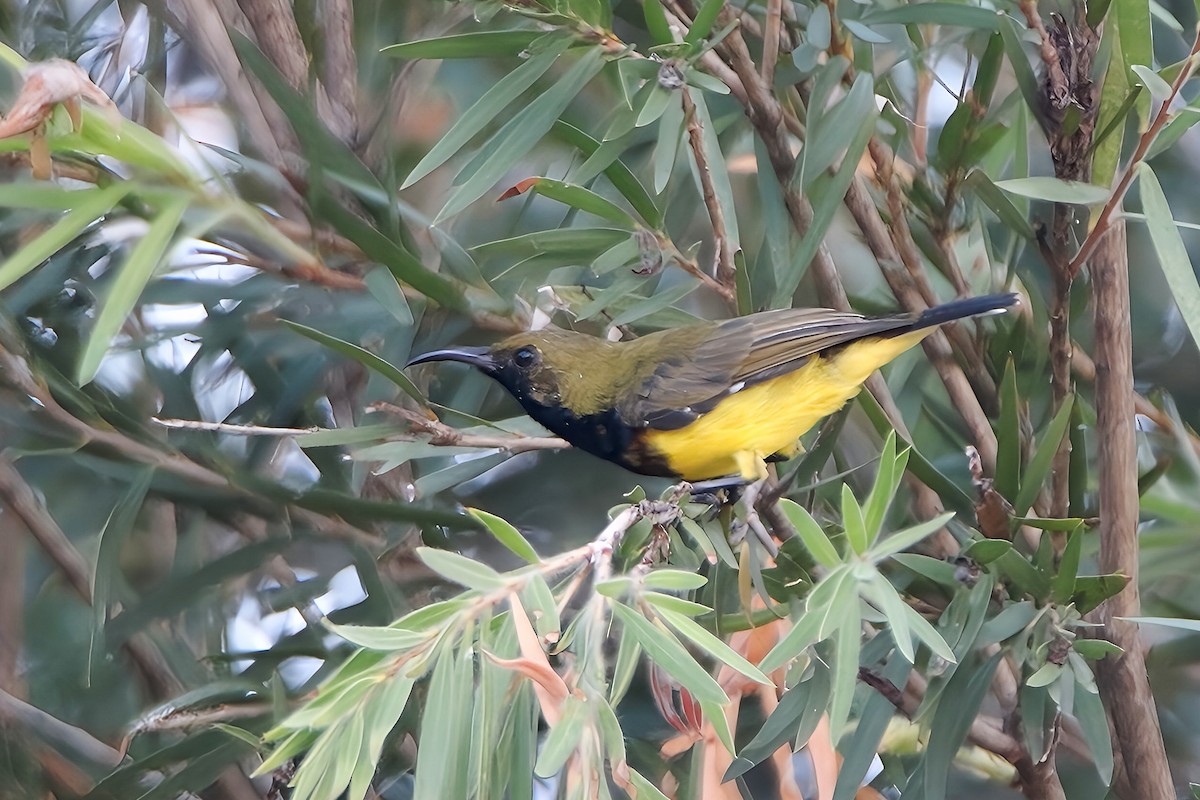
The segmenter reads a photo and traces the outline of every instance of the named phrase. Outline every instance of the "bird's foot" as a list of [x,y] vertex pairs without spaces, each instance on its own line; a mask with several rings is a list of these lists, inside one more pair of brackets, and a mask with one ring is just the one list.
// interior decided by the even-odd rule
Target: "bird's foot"
[[773,556],[778,553],[778,547],[774,539],[764,525],[757,509],[757,502],[763,491],[769,485],[769,479],[760,479],[746,486],[742,492],[740,503],[742,510],[741,517],[745,524],[767,551]]

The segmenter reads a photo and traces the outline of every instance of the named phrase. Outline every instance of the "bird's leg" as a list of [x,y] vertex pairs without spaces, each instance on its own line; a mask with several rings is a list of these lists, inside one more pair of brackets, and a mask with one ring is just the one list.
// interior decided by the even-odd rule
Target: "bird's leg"
[[769,478],[763,478],[752,483],[745,487],[741,499],[745,524],[755,535],[766,550],[773,556],[778,555],[778,546],[762,522],[756,507],[757,500],[768,485]]
[[731,506],[737,502],[743,489],[749,483],[746,479],[739,476],[728,476],[696,482],[692,484],[686,483],[680,484],[678,488],[686,488],[691,495],[691,501],[711,506],[718,511],[727,506]]

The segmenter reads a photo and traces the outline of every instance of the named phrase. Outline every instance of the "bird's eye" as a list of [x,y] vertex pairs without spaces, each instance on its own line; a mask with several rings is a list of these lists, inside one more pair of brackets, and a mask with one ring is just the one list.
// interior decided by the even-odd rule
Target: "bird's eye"
[[520,348],[513,353],[513,361],[518,368],[527,369],[536,364],[539,359],[539,353],[535,348],[526,346]]

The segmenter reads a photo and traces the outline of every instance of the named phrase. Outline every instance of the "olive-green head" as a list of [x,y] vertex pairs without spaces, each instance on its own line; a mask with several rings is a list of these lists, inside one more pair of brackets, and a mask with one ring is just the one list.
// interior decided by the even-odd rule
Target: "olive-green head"
[[408,366],[435,361],[456,361],[469,364],[499,382],[535,417],[534,408],[565,407],[577,415],[592,414],[612,407],[623,389],[632,383],[634,365],[621,357],[620,345],[592,336],[563,330],[543,330],[514,335],[490,347],[462,347],[433,351],[413,359]]

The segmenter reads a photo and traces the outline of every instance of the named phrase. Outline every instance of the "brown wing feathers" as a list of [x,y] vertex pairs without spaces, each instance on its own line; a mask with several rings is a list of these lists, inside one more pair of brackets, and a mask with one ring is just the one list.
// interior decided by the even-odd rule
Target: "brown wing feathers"
[[645,354],[660,359],[664,351],[673,355],[655,367],[634,396],[619,409],[623,418],[631,425],[667,430],[683,427],[711,409],[729,394],[799,369],[814,355],[867,337],[895,335],[1005,308],[1017,303],[1017,294],[1007,294],[968,298],[933,307],[921,313],[869,318],[858,314],[822,309],[788,309],[758,313],[709,326],[663,332],[629,343],[633,348],[646,347]]

